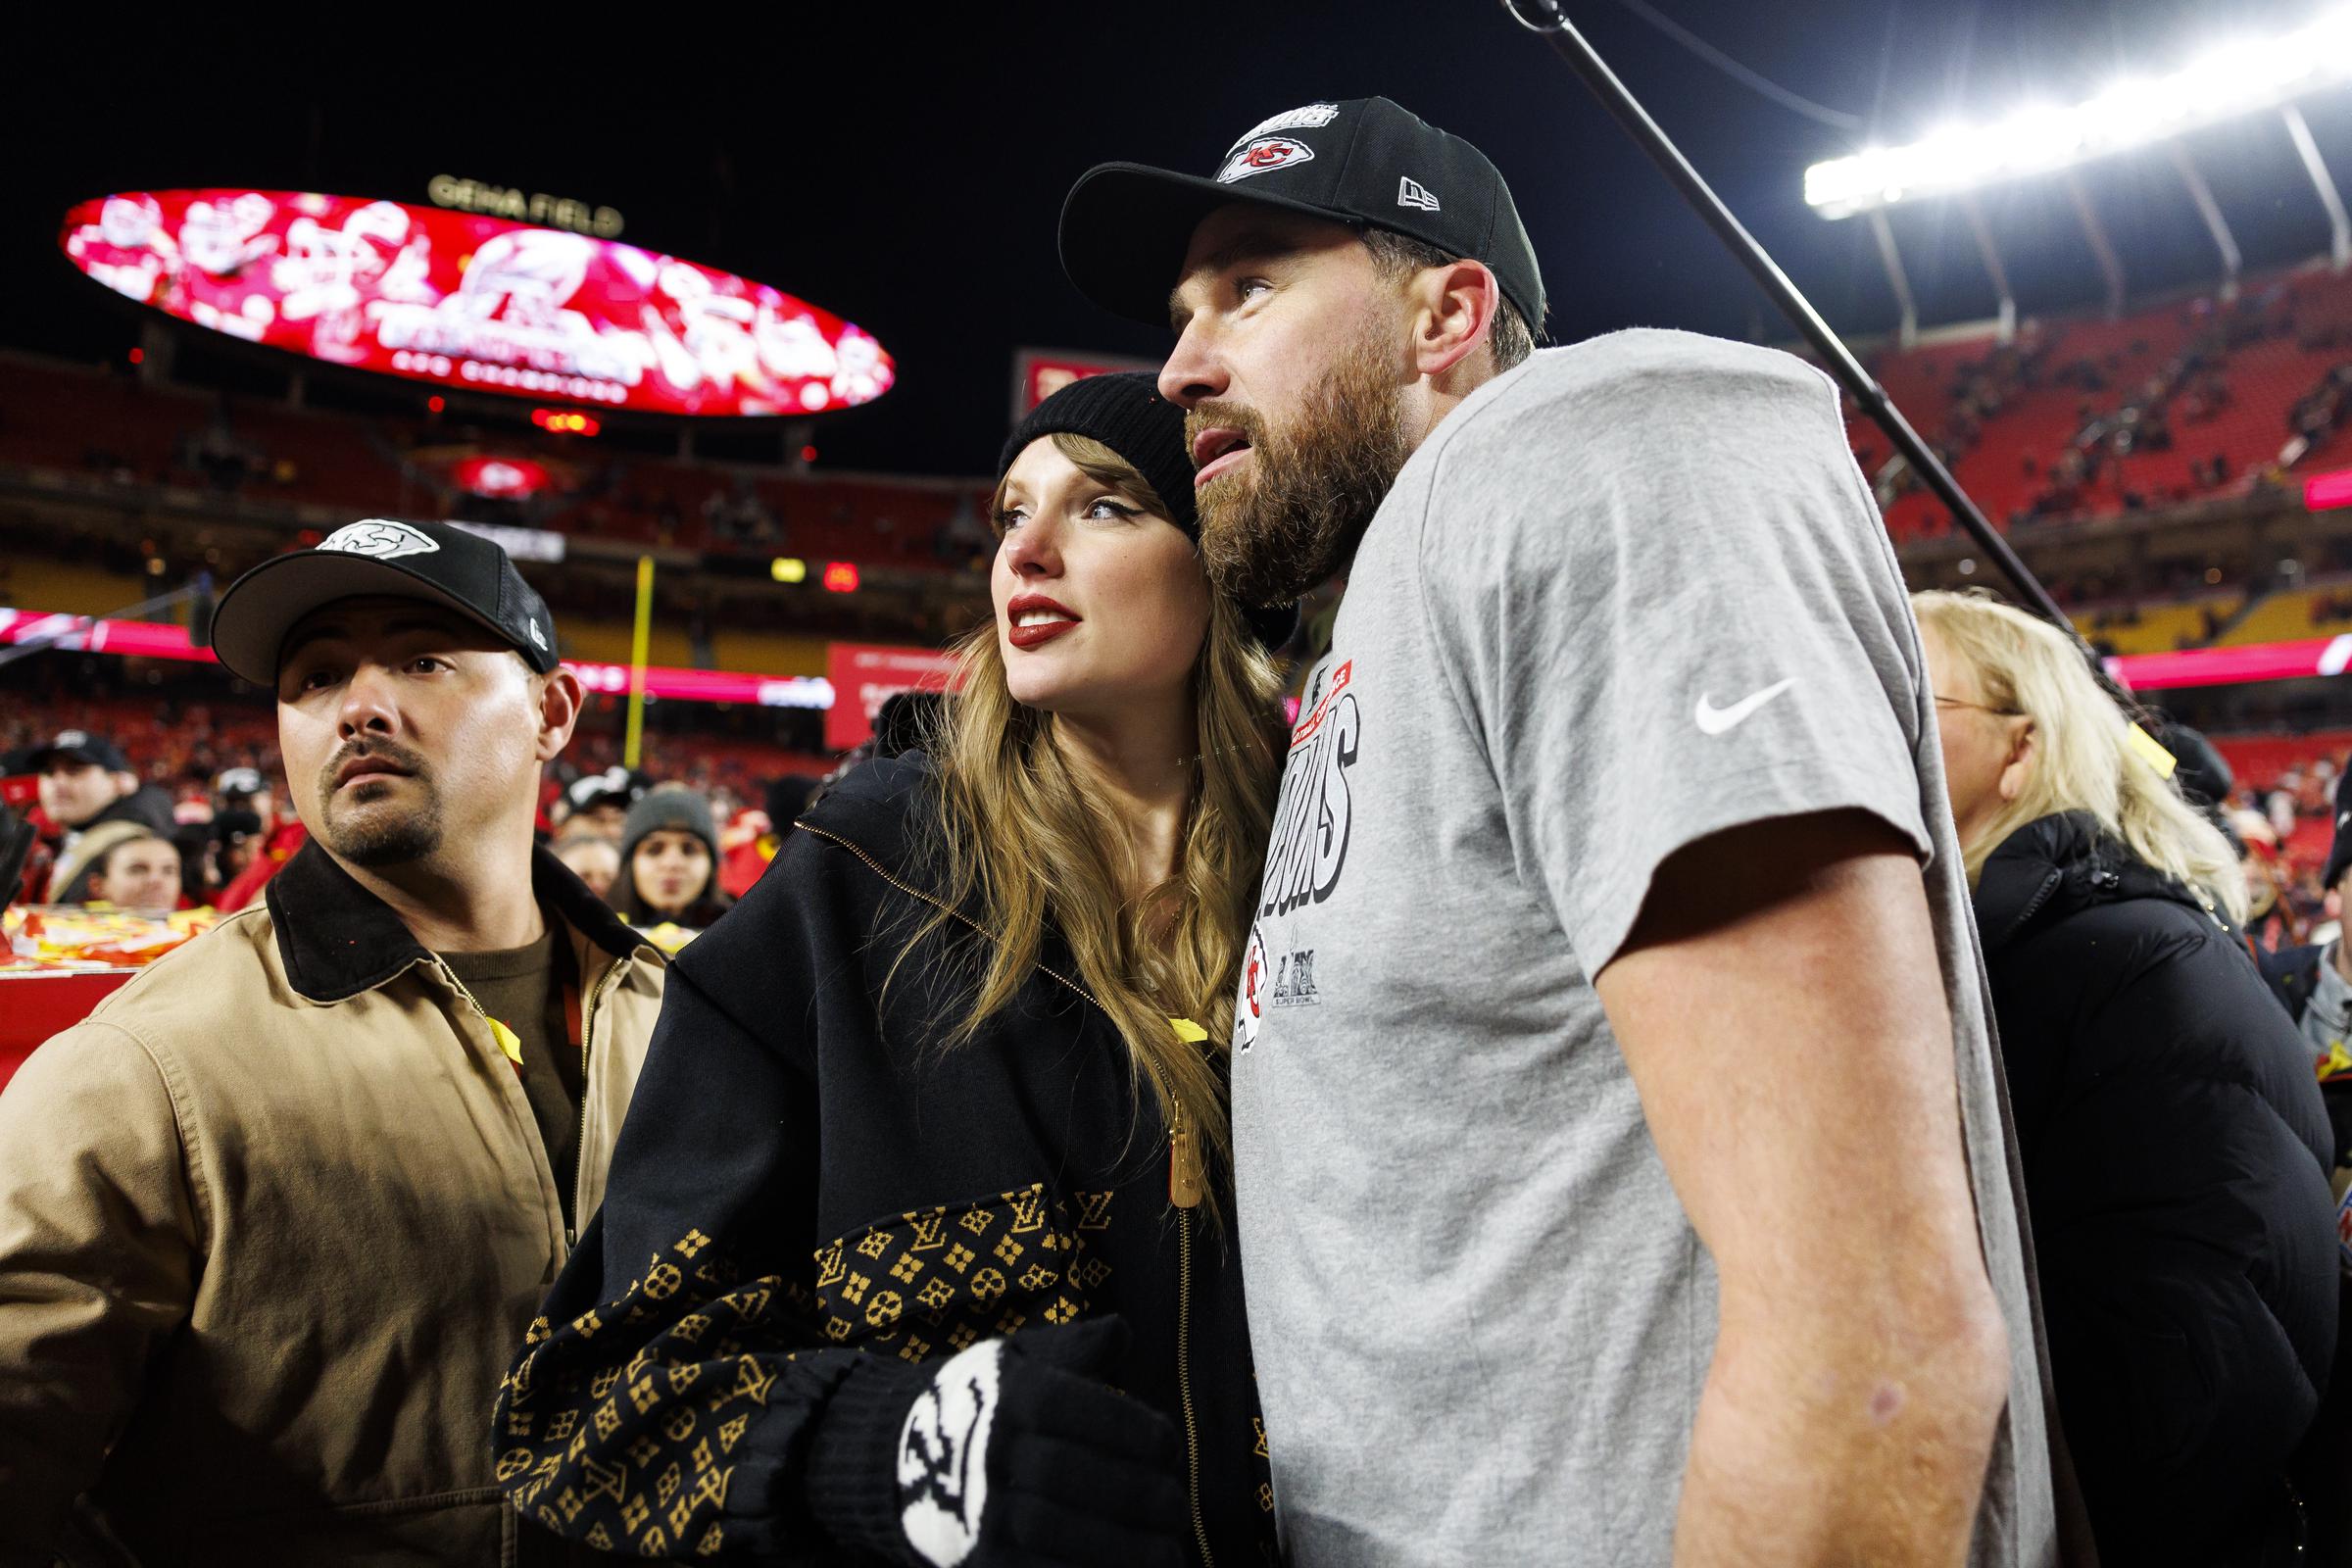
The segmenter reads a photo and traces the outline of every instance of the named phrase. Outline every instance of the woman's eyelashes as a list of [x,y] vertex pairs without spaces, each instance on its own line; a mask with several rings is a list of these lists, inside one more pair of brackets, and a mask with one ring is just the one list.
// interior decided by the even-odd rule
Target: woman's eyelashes
[[[1085,504],[1075,514],[1082,520],[1100,522],[1130,521],[1143,515],[1142,510],[1130,504],[1108,497],[1099,497]],[[1028,512],[1022,508],[1007,508],[995,513],[993,519],[997,534],[1001,538],[1028,520]]]

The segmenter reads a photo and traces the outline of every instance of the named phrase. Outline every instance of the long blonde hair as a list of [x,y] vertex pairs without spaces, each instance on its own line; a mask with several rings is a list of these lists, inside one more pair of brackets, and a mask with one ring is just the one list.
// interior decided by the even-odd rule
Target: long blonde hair
[[[1122,893],[1123,872],[1136,859],[1130,825],[1102,811],[1054,738],[1054,716],[1012,701],[993,618],[957,645],[958,689],[938,730],[939,788],[935,829],[949,906],[980,907],[989,942],[970,1007],[944,1038],[950,1048],[970,1043],[985,1022],[1008,1004],[1035,967],[1049,919],[1065,939],[1085,987],[1112,1019],[1128,1048],[1131,1086],[1148,1084],[1171,1125],[1180,1111],[1212,1170],[1230,1168],[1230,1122],[1224,1071],[1238,972],[1271,821],[1284,745],[1277,673],[1233,602],[1213,593],[1210,624],[1191,673],[1199,756],[1193,760],[1187,817],[1173,876],[1131,904]],[[1092,478],[1164,518],[1168,510],[1139,472],[1108,446],[1063,431],[1051,436],[1059,451]],[[1206,1043],[1185,1044],[1171,1027],[1171,1016],[1191,1018],[1207,1034]],[[945,924],[944,912],[918,930],[916,940]]]
[[1972,885],[1991,854],[2018,828],[2046,815],[2069,810],[2086,811],[2139,859],[2219,905],[2237,923],[2248,906],[2243,872],[2224,834],[2184,800],[2176,785],[2131,749],[2128,721],[2093,677],[2079,648],[2057,628],[1980,592],[1926,591],[1912,596],[1916,615],[1956,658],[1964,660],[1982,684],[1987,707],[2028,717],[2034,725],[2034,755],[2019,797],[2004,804],[1963,858]]

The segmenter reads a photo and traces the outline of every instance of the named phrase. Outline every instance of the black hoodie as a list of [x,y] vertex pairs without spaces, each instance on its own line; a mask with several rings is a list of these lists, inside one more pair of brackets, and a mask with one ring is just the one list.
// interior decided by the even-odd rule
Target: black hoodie
[[1167,1413],[1197,1451],[1197,1535],[1219,1564],[1255,1563],[1272,1555],[1271,1499],[1233,1248],[1206,1211],[1170,1208],[1166,1132],[1151,1097],[1134,1093],[1123,1038],[1078,987],[1065,946],[1049,930],[1040,968],[968,1046],[939,1043],[971,992],[976,944],[958,923],[901,954],[936,905],[912,840],[930,805],[931,766],[919,753],[859,767],[801,819],[753,892],[674,961],[649,1057],[613,1158],[606,1200],[565,1268],[499,1402],[500,1474],[523,1513],[574,1539],[656,1556],[753,1551],[799,1562],[908,1561],[896,1507],[895,1449],[902,1419],[938,1359],[986,1337],[1115,1312],[1133,1332],[1117,1386]]
[[2047,1320],[2054,1389],[2104,1561],[2125,1564],[2220,1563],[2263,1530],[2290,1452],[2311,1421],[2326,1384],[2336,1331],[2337,1261],[2329,1180],[2333,1141],[2306,1048],[2235,935],[2182,887],[2134,858],[2085,813],[2059,813],[2021,827],[1988,858],[1974,896],[2014,1108]]

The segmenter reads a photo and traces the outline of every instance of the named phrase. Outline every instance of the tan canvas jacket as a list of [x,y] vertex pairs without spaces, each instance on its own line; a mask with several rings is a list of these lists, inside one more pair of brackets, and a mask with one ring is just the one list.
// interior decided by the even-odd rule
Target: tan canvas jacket
[[[46,1563],[76,1496],[145,1564],[503,1564],[517,1561],[519,1525],[496,1486],[490,1413],[503,1375],[569,1248],[555,1178],[523,1088],[471,997],[392,912],[312,845],[270,882],[266,900],[165,957],[33,1054],[0,1097],[0,1563]],[[544,850],[532,868],[541,903],[564,917],[581,984],[587,1073],[575,1214],[592,1214],[662,996],[662,961]]]

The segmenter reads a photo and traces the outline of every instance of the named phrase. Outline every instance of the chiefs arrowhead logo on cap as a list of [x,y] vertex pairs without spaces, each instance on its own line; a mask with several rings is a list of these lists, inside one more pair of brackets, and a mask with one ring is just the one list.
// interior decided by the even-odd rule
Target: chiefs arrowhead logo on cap
[[404,523],[383,519],[369,519],[344,525],[319,543],[318,550],[353,554],[385,561],[439,551],[438,543],[420,531]]
[[1315,155],[1307,145],[1291,137],[1270,135],[1254,138],[1235,151],[1215,176],[1216,182],[1229,183],[1273,170],[1312,161]]
[[1235,141],[1234,147],[1282,131],[1303,128],[1316,128],[1329,124],[1337,117],[1339,110],[1336,104],[1326,102],[1309,105],[1274,116],[1260,122]]

